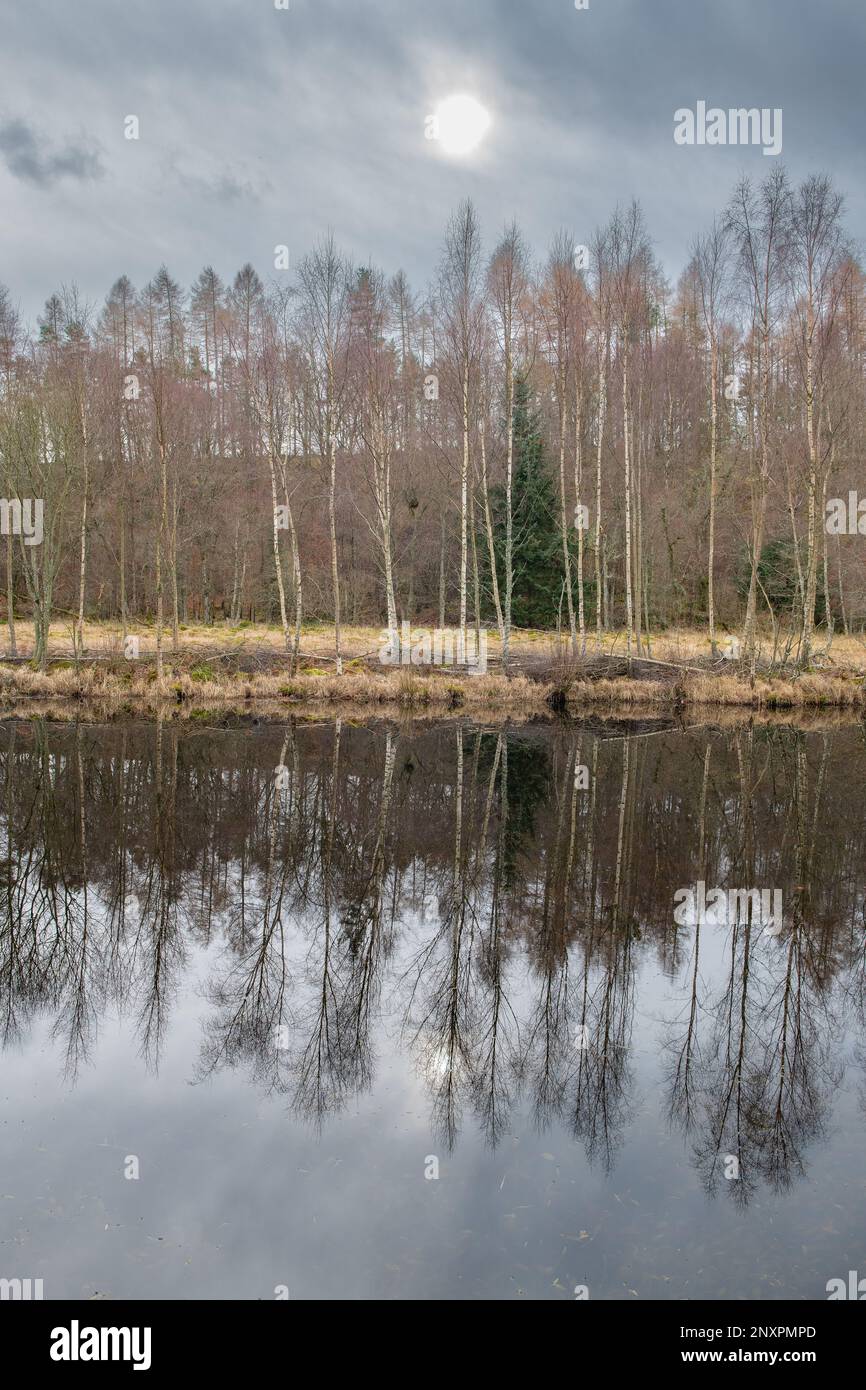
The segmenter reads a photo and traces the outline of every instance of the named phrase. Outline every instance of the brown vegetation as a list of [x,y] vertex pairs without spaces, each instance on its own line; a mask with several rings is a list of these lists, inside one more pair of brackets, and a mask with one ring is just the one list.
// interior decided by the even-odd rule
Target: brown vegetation
[[[860,713],[866,706],[866,675],[861,664],[819,672],[751,674],[746,664],[715,663],[701,650],[702,634],[678,632],[655,648],[665,656],[633,662],[630,677],[615,634],[601,657],[579,659],[544,634],[522,633],[512,648],[513,668],[508,676],[502,671],[496,642],[491,642],[491,667],[484,675],[424,667],[389,667],[378,664],[373,630],[347,628],[344,633],[344,669],[340,676],[326,653],[334,640],[330,630],[303,633],[300,668],[293,673],[276,631],[262,630],[251,643],[231,635],[216,646],[213,629],[195,628],[186,633],[185,647],[158,672],[150,634],[142,632],[140,659],[129,662],[122,657],[116,632],[88,624],[86,637],[94,658],[78,660],[58,630],[44,671],[31,661],[0,662],[0,710],[7,715],[43,704],[59,717],[116,717],[165,713],[185,719],[221,712],[279,720],[288,710],[305,716],[338,708],[346,714],[380,712],[439,717],[460,711],[472,717],[520,718],[591,711],[613,715],[643,710],[659,716],[694,708],[797,711],[838,710]],[[32,645],[32,633],[19,623],[19,644],[26,649]]]

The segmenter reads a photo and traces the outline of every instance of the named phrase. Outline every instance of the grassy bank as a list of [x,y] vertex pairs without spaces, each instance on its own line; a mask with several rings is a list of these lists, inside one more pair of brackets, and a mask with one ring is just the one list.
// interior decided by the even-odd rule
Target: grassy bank
[[490,669],[481,676],[445,669],[382,666],[378,660],[379,629],[348,628],[345,635],[345,669],[339,677],[333,666],[333,633],[325,627],[304,630],[301,669],[292,676],[278,629],[184,628],[176,653],[166,644],[163,676],[157,677],[153,630],[132,629],[139,640],[139,658],[126,661],[117,628],[88,624],[83,658],[74,659],[69,629],[52,629],[47,669],[39,671],[26,659],[32,648],[32,630],[20,622],[16,631],[19,661],[0,660],[0,707],[5,714],[39,703],[77,718],[88,707],[109,718],[170,712],[182,719],[205,719],[218,712],[278,718],[288,710],[423,714],[434,717],[460,711],[475,717],[525,718],[540,714],[641,710],[652,715],[713,707],[752,711],[842,710],[859,717],[866,709],[866,651],[855,639],[841,639],[822,659],[823,669],[804,672],[764,671],[752,683],[747,670],[729,662],[711,663],[703,634],[678,631],[654,640],[652,660],[634,664],[631,676],[625,673],[622,634],[606,634],[603,652],[577,662],[543,633],[519,633],[514,644],[514,671],[507,676],[500,670],[496,639],[489,641]]

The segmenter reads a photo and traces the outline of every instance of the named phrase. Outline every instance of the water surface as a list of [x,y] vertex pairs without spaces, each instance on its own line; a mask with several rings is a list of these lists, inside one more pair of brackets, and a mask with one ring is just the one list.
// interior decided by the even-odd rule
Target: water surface
[[[585,1285],[591,1299],[824,1299],[827,1280],[866,1268],[864,977],[866,870],[863,800],[866,747],[861,727],[809,733],[786,728],[690,729],[540,723],[506,731],[460,723],[402,727],[329,724],[208,729],[172,724],[58,725],[35,721],[0,725],[2,844],[0,872],[0,1277],[43,1278],[46,1298],[242,1298],[303,1298],[570,1299]],[[675,894],[701,881],[709,888],[782,890],[783,921],[768,920],[758,907],[675,923]]]

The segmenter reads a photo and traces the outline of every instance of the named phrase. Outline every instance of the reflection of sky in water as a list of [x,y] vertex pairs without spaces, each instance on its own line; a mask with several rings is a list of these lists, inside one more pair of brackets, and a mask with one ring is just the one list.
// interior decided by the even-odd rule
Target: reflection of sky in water
[[[827,1279],[863,1267],[866,1190],[862,1169],[861,1071],[851,1062],[857,1037],[853,1009],[841,1006],[827,1061],[846,1069],[829,1100],[822,1130],[801,1144],[805,1170],[781,1193],[760,1181],[746,1206],[737,1205],[724,1179],[708,1197],[692,1157],[692,1142],[669,1118],[672,1046],[688,1020],[695,931],[681,928],[674,965],[643,938],[632,942],[631,1013],[624,1028],[626,1091],[608,1167],[571,1134],[567,1107],[542,1130],[536,1122],[527,1078],[509,1078],[516,1098],[493,1149],[468,1095],[459,1097],[459,1132],[452,1150],[434,1129],[431,1090],[448,1081],[449,1049],[423,1038],[423,999],[406,1025],[407,977],[440,926],[436,894],[427,892],[423,916],[404,912],[371,1023],[372,1082],[368,1090],[348,1087],[344,1104],[315,1124],[292,1112],[291,1097],[252,1079],[244,1059],[202,1075],[202,1045],[217,1008],[208,991],[227,963],[219,929],[207,948],[191,942],[171,1006],[157,1073],[143,1061],[134,1018],[107,1012],[74,1084],[63,1078],[65,1049],[43,1013],[3,1055],[0,1159],[0,1276],[44,1278],[46,1297],[272,1298],[275,1286],[287,1284],[292,1298],[567,1298],[580,1283],[596,1298],[824,1298]],[[731,931],[710,923],[701,928],[697,992],[705,1055],[719,1042],[706,1020],[716,1017],[730,967]],[[540,986],[537,968],[513,942],[506,971],[508,1004],[523,1043],[531,1029]],[[789,939],[763,936],[752,957],[750,990],[776,1008]],[[287,946],[299,1017],[316,990],[314,935],[294,922]],[[584,989],[582,954],[574,943],[569,955],[570,989]],[[125,1155],[139,1155],[141,1180],[123,1178]],[[424,1180],[427,1155],[439,1157],[439,1180]],[[587,975],[590,995],[604,976],[595,964]]]
[[[158,1076],[148,1074],[126,1027],[110,1022],[71,1091],[57,1079],[63,1053],[40,1027],[23,1051],[5,1055],[2,1140],[3,1270],[46,1279],[46,1296],[271,1298],[275,1284],[287,1284],[293,1297],[566,1297],[576,1283],[588,1283],[591,1296],[677,1298],[820,1297],[827,1278],[861,1264],[866,1195],[861,1163],[862,1119],[848,1085],[836,1094],[831,1137],[815,1146],[808,1175],[786,1195],[761,1194],[743,1211],[727,1200],[726,1183],[712,1201],[702,1191],[680,1135],[670,1133],[659,1108],[659,1019],[670,1018],[679,995],[650,962],[639,972],[632,1056],[635,1104],[610,1176],[588,1166],[582,1147],[559,1125],[539,1135],[525,1113],[516,1113],[496,1152],[490,1152],[469,1116],[453,1153],[431,1136],[429,1095],[409,1058],[396,1044],[400,1021],[385,1016],[376,1033],[377,1064],[373,1089],[324,1122],[322,1132],[287,1114],[284,1100],[259,1095],[240,1069],[226,1070],[194,1086],[202,1002],[193,987],[209,953],[198,953],[173,1015]],[[141,1161],[140,1181],[123,1178],[124,1157],[133,1152]],[[424,1180],[424,1159],[438,1154],[440,1179]],[[712,941],[713,964],[721,962],[726,944]]]

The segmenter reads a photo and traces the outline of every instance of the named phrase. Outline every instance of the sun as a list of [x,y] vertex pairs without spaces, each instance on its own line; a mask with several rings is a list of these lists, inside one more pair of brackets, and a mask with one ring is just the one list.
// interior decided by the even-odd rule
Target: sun
[[468,153],[477,147],[489,128],[491,121],[488,111],[474,98],[466,95],[454,95],[443,101],[436,110],[438,139],[445,152],[452,155],[460,155]]

